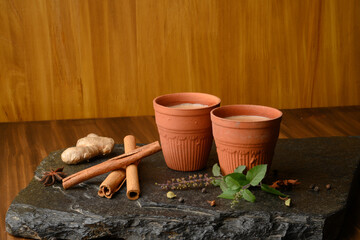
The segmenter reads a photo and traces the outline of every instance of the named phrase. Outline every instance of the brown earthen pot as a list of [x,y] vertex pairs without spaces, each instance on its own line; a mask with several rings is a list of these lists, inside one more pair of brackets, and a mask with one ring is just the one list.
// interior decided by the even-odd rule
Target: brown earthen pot
[[[183,93],[176,93],[160,96],[154,99],[153,104],[155,112],[155,117],[160,137],[160,140],[165,161],[169,168],[180,171],[192,171],[199,170],[205,167],[207,162],[213,139],[212,134],[212,130],[210,116],[210,111],[220,105],[221,100],[217,97],[209,94],[189,92]],[[205,107],[194,106],[195,108],[186,109],[182,108],[172,108],[171,106],[179,105],[186,103],[208,105]]]
[[[213,134],[216,146],[221,170],[224,175],[232,173],[234,169],[241,165],[245,165],[249,169],[256,165],[263,164],[268,164],[268,169],[271,165],[275,146],[278,138],[281,119],[282,119],[282,112],[277,109],[269,107],[256,105],[228,105],[212,110],[211,115]],[[242,122],[239,120],[231,120],[225,118],[232,116],[237,116],[240,115],[245,115],[266,117],[270,119],[264,120]]]

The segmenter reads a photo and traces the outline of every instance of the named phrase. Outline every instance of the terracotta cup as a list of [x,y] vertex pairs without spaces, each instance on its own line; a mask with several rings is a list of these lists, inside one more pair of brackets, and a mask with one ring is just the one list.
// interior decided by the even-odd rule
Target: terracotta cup
[[[256,165],[263,164],[268,164],[268,169],[271,165],[275,147],[279,134],[280,124],[282,117],[282,112],[277,109],[269,107],[256,105],[229,105],[215,109],[211,111],[212,128],[221,170],[224,175],[232,173],[237,166],[244,165],[249,169]],[[255,122],[254,119],[232,120],[227,118],[231,116],[260,116]]]
[[[203,93],[186,92],[182,93],[176,93],[159,96],[153,100],[153,104],[155,112],[155,117],[163,153],[167,166],[173,170],[184,171],[192,171],[199,170],[205,167],[211,148],[213,139],[212,134],[212,129],[210,117],[210,111],[219,106],[221,101],[218,97]],[[208,105],[206,106],[193,106],[193,108],[174,108],[175,105],[184,104],[184,103]]]

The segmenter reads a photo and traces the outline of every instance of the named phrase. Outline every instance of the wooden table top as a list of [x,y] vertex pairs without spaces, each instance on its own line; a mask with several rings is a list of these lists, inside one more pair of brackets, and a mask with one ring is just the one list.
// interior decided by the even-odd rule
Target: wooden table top
[[[76,120],[65,120],[33,122],[0,123],[0,191],[1,195],[0,208],[0,239],[19,239],[8,234],[5,230],[5,218],[6,212],[12,201],[21,189],[25,188],[30,181],[37,166],[50,152],[75,145],[77,140],[92,132],[103,136],[112,137],[116,143],[122,143],[125,136],[131,134],[135,136],[138,143],[149,143],[159,139],[153,115],[136,117]],[[343,136],[360,136],[360,106],[301,109],[282,110],[284,114],[280,131],[280,138],[297,138]],[[343,239],[360,239],[360,207],[358,203],[357,206],[352,206],[355,214],[346,220],[348,227]]]

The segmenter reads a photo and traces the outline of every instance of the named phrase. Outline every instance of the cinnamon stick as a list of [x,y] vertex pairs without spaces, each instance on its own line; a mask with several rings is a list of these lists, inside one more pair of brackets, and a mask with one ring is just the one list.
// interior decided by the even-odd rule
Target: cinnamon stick
[[138,148],[128,153],[126,153],[108,160],[104,162],[99,164],[83,170],[69,176],[63,179],[63,183],[62,184],[64,189],[67,189],[75,185],[92,178],[105,173],[123,168],[133,163],[134,163],[140,159],[150,155],[157,152],[161,150],[160,144],[158,141],[151,143]]
[[[116,170],[110,173],[106,178],[101,184],[99,188],[98,195],[101,197],[112,198],[113,194],[120,190],[120,189],[125,182],[125,180],[128,184],[128,180],[126,178],[127,174],[126,174],[125,170],[121,169],[122,170]],[[136,144],[135,137],[131,135],[124,137],[124,147],[125,153],[128,153],[136,148]],[[131,166],[134,164],[130,165]]]
[[99,188],[98,195],[101,197],[111,198],[115,192],[116,193],[119,190],[125,182],[125,170],[121,169],[122,170],[118,170],[111,172],[101,184]]
[[[135,200],[139,198],[140,192],[140,188],[139,181],[137,164],[131,164],[126,167],[126,176],[127,192],[126,194],[129,200]],[[127,148],[132,150],[136,148],[136,144],[135,137],[131,135],[129,135],[124,138],[125,152]]]

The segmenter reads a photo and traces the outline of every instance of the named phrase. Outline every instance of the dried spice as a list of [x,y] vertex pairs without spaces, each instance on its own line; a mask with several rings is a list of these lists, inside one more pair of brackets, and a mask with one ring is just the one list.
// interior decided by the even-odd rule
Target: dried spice
[[290,198],[288,197],[283,197],[279,196],[279,200],[280,199],[284,201],[288,200]]
[[290,207],[292,203],[291,202],[291,198],[287,198],[289,199],[285,200],[285,205],[288,207]]
[[177,196],[173,193],[175,192],[169,191],[168,193],[167,191],[167,196],[166,194],[167,198],[171,199],[176,197]]
[[291,190],[293,186],[301,184],[300,183],[297,179],[293,180],[295,179],[289,179],[287,180],[278,180],[273,183],[270,187],[277,189],[286,190]]
[[287,207],[291,207],[292,205],[292,201],[290,197],[283,197],[279,196],[279,199],[284,201],[284,203]]
[[156,141],[155,142],[142,146],[134,150],[127,153],[116,156],[98,164],[75,173],[63,179],[62,184],[64,189],[67,189],[71,187],[87,180],[108,172],[124,168],[129,165],[137,162],[141,159],[153,154],[161,150],[160,142]]
[[155,183],[155,185],[157,185],[161,187],[161,189],[168,190],[170,189],[173,190],[177,189],[178,190],[190,188],[195,188],[207,186],[213,181],[213,178],[209,178],[207,174],[198,174],[193,175],[187,177],[189,178],[183,178],[185,177],[179,178],[174,178],[170,180],[163,184]]
[[50,169],[52,170],[44,173],[42,178],[38,181],[44,182],[42,183],[46,186],[50,186],[53,185],[56,181],[61,182],[62,180],[66,175],[63,171],[63,169],[64,167],[60,168],[55,169],[57,170]]

